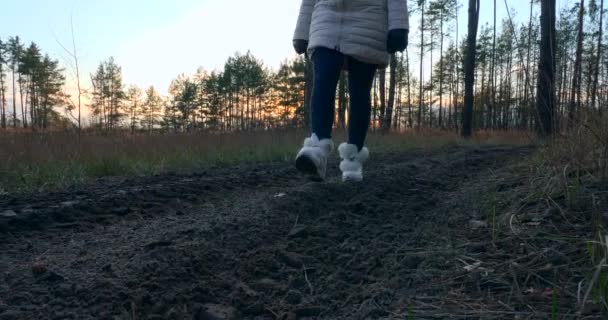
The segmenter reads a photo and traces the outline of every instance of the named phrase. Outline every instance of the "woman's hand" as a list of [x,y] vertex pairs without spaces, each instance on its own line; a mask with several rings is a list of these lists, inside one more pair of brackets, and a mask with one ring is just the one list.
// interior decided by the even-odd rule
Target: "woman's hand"
[[308,46],[308,41],[306,40],[300,39],[296,39],[294,40],[293,41],[293,46],[297,54],[301,54],[299,55],[306,53]]
[[407,47],[408,43],[408,39],[409,29],[393,29],[395,30],[390,30],[388,34],[387,47],[389,54],[393,54],[397,52],[403,52]]

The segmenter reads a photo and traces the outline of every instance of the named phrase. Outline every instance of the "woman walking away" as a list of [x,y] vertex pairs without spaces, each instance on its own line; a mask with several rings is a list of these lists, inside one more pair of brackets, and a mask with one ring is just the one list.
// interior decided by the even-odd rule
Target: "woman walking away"
[[325,178],[328,157],[333,148],[332,135],[336,89],[341,70],[346,67],[349,75],[348,79],[350,99],[348,122],[348,142],[340,145],[338,149],[342,161],[340,165],[343,181],[362,181],[363,177],[362,167],[369,155],[368,149],[364,146],[371,116],[371,91],[376,69],[388,67],[389,54],[405,51],[409,30],[407,0],[303,0],[301,6],[294,37],[293,44],[298,55],[306,53],[311,57],[314,71],[314,83],[312,97],[312,135],[304,141],[304,146],[296,156],[296,166],[299,171],[321,179]]

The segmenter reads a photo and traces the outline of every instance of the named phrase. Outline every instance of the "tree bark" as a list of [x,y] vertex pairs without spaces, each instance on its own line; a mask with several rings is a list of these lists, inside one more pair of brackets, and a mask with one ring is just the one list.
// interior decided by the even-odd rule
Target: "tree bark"
[[23,128],[27,128],[28,124],[25,109],[25,105],[23,97],[23,79],[21,73],[18,73],[19,92],[20,98],[20,106],[21,110],[22,124]]
[[413,117],[412,113],[411,92],[411,79],[409,69],[410,69],[409,58],[409,51],[406,50],[406,68],[405,72],[407,73],[406,77],[407,81],[407,94],[408,116],[408,122],[409,120],[408,126],[413,129]]
[[397,62],[396,55],[392,54],[390,58],[390,75],[388,104],[387,105],[384,123],[384,132],[387,133],[389,132],[391,127],[393,114],[396,90],[396,74]]
[[460,61],[460,57],[458,53],[459,52],[458,48],[459,44],[459,10],[458,4],[455,8],[455,15],[456,35],[456,39],[455,43],[456,49],[456,61],[458,61],[455,67],[456,78],[455,83],[456,81],[455,90],[453,108],[453,113],[454,112],[453,116],[454,122],[453,124],[455,129],[458,130],[458,113],[460,82],[460,78],[458,70],[458,66]]
[[15,82],[16,84],[15,70],[16,66],[14,64],[11,69],[12,69],[12,93],[13,113],[13,128],[17,128],[17,116],[16,97],[16,87]]
[[542,136],[550,136],[554,130],[553,120],[555,111],[555,97],[554,93],[555,83],[555,76],[554,72],[555,68],[555,55],[554,51],[556,40],[556,34],[555,23],[556,19],[555,6],[555,0],[541,0],[541,34],[540,55],[538,73],[537,115],[537,132]]
[[[4,65],[3,63],[0,63],[0,118],[1,116],[0,122],[2,129],[6,129],[6,107],[5,86],[5,80],[3,71]],[[2,56],[3,52],[0,52],[0,61],[4,61]],[[4,49],[0,47],[0,51]]]
[[[591,106],[595,109],[597,98],[597,91],[599,79],[599,72],[601,64],[602,47],[603,25],[603,20],[604,0],[601,0],[600,9],[600,16],[598,32],[597,54],[595,67],[593,84],[591,96]],[[597,108],[600,109],[602,108]]]
[[497,123],[496,114],[496,38],[497,16],[497,5],[496,0],[494,0],[493,23],[493,40],[492,55],[491,78],[491,84],[492,96],[491,101],[489,105],[490,109],[488,110],[491,121],[490,127],[495,128]]
[[444,128],[443,107],[443,94],[444,70],[444,56],[443,52],[444,44],[444,34],[443,27],[444,29],[443,23],[444,25],[443,10],[440,16],[440,62],[439,97],[439,115],[438,124],[440,128]]
[[529,89],[531,85],[530,78],[530,58],[532,42],[532,30],[533,8],[534,0],[530,0],[530,12],[528,28],[527,54],[524,90],[524,104],[523,102],[524,108],[522,112],[521,123],[521,128],[523,129],[527,127],[528,121],[528,116],[530,108],[529,105]]
[[380,69],[379,72],[379,80],[380,102],[380,114],[379,118],[380,122],[380,128],[384,128],[385,124],[386,106],[386,69]]
[[464,71],[465,73],[465,91],[463,117],[462,136],[466,138],[471,137],[472,133],[473,106],[474,102],[475,63],[476,57],[477,35],[479,19],[479,14],[480,0],[469,0],[468,17],[468,27],[467,48]]
[[[577,34],[577,41],[573,77],[570,100],[568,113],[569,117],[569,124],[571,126],[576,116],[575,115],[580,109],[581,82],[582,72],[581,68],[582,60],[583,43],[584,33],[583,26],[584,28],[584,0],[581,0],[579,6]],[[546,5],[551,6],[548,2]]]

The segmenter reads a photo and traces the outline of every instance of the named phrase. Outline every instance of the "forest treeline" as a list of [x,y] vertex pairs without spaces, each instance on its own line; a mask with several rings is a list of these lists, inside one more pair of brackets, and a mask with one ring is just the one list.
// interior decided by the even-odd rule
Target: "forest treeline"
[[[160,131],[214,131],[223,132],[304,126],[308,123],[307,80],[311,78],[309,61],[304,56],[288,60],[276,70],[271,70],[250,53],[237,54],[227,60],[222,70],[211,72],[201,69],[190,75],[179,75],[171,84],[167,95],[163,96],[155,87],[141,88],[123,83],[121,66],[112,57],[101,63],[81,92],[85,99],[89,125],[101,130]],[[393,56],[387,69],[378,71],[374,82],[372,127],[387,130],[403,130],[409,128],[438,128],[456,130],[462,126],[465,94],[465,59],[467,55],[467,30],[458,30],[459,10],[463,4],[456,0],[416,0],[410,5],[411,15],[419,15],[416,37],[411,37],[409,49],[405,53]],[[480,26],[477,30],[474,59],[474,96],[471,121],[473,128],[531,130],[538,126],[537,87],[541,54],[541,23],[539,2],[532,0],[525,16],[515,17],[516,11],[509,7],[508,16]],[[581,1],[568,3],[556,15],[554,41],[554,107],[551,111],[557,126],[565,119],[574,119],[581,110],[605,110],[608,97],[608,54],[605,49],[604,14],[604,0]],[[17,36],[5,40],[0,39],[0,112],[2,128],[63,129],[78,128],[82,125],[74,97],[66,93],[66,70],[55,60],[44,54],[36,44],[25,45]],[[347,79],[343,75],[337,89],[336,126],[345,126],[348,102]],[[483,6],[505,6],[499,1],[484,1]]]

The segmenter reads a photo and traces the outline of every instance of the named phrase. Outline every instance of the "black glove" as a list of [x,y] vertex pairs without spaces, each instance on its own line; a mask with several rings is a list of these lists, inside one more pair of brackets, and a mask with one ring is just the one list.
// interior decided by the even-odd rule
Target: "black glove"
[[388,52],[391,54],[398,52],[403,52],[407,47],[408,43],[408,39],[409,29],[394,29],[389,31],[388,35],[387,46]]
[[302,54],[306,53],[308,46],[308,41],[306,40],[300,39],[297,39],[293,40],[293,46],[297,54]]

